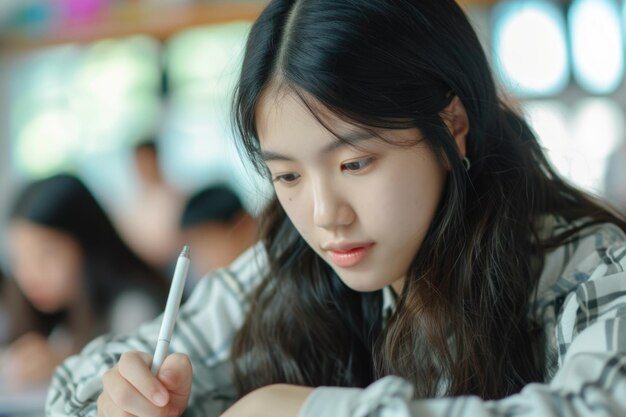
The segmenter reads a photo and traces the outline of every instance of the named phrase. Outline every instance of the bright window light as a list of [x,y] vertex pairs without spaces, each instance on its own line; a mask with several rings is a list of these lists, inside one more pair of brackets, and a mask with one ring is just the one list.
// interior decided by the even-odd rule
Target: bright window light
[[562,176],[571,177],[572,167],[570,155],[573,150],[573,146],[568,129],[567,117],[569,112],[562,102],[554,100],[531,100],[523,103],[524,112],[531,126],[535,132],[551,163]]
[[172,96],[177,97],[183,95],[188,98],[201,96],[205,97],[210,96],[219,100],[224,100],[228,98],[234,87],[235,82],[238,77],[243,55],[243,49],[251,24],[250,22],[234,22],[230,23],[213,25],[185,30],[174,36],[167,44],[165,54],[165,62],[171,84]]
[[64,169],[80,166],[86,157],[127,147],[133,141],[141,138],[154,129],[160,111],[159,92],[160,73],[159,69],[160,45],[153,39],[141,35],[123,39],[99,41],[87,46],[69,45],[44,49],[24,58],[12,67],[9,83],[10,115],[10,133],[16,171],[27,176],[38,176]]
[[624,57],[622,31],[617,0],[576,0],[571,6],[568,16],[572,48],[573,66],[573,72],[576,80],[583,88],[593,94],[607,94],[613,92],[620,84],[624,75]]
[[569,74],[564,17],[557,6],[553,2],[537,0],[523,0],[521,1],[508,1],[495,5],[493,11],[493,47],[495,67],[505,86],[516,96],[534,97],[554,95],[562,91],[567,85]]
[[68,99],[75,113],[81,115],[81,119],[89,122],[83,125],[83,151],[87,153],[96,153],[125,147],[134,142],[140,140],[153,129],[159,114],[160,69],[159,64],[160,54],[159,45],[152,37],[136,36],[123,39],[99,41],[91,45],[85,50],[84,59],[75,76],[74,95]]
[[625,133],[624,112],[613,100],[598,98],[583,99],[571,107],[566,107],[561,101],[545,100],[532,100],[524,103],[524,110],[533,129],[536,133],[551,162],[558,172],[573,183],[593,193],[604,194],[604,179],[609,157],[622,141]]
[[65,109],[59,108],[45,111],[34,117],[19,130],[14,151],[15,161],[20,169],[32,176],[39,177],[48,175],[71,166],[80,142],[79,125],[74,115]]
[[162,124],[161,143],[164,157],[162,161],[165,176],[180,189],[192,190],[211,182],[228,182],[236,188],[248,209],[256,213],[271,193],[268,183],[259,177],[248,163],[243,162],[236,148],[232,130],[230,113],[232,93],[240,71],[244,45],[251,26],[250,22],[225,23],[184,30],[170,39],[166,45],[164,60],[168,74],[170,97],[167,114]]
[[576,103],[572,110],[570,125],[570,134],[576,150],[574,156],[576,160],[575,168],[572,172],[574,181],[589,190],[602,194],[604,190],[604,178],[609,157],[623,140],[625,132],[624,111],[612,100],[601,98],[589,98]]

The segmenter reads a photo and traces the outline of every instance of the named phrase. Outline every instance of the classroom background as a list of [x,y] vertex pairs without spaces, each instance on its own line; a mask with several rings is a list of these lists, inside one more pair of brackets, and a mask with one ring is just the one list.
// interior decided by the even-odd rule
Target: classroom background
[[[178,206],[143,205],[157,214],[149,220],[157,222],[159,213],[178,215],[185,200],[210,184],[228,184],[239,196],[247,212],[258,213],[271,191],[250,166],[243,165],[233,144],[230,120],[230,99],[239,68],[245,38],[251,24],[267,2],[263,0],[0,0],[0,268],[10,276],[6,263],[6,216],[16,193],[27,183],[59,173],[71,172],[84,181],[133,247],[140,247],[145,234],[133,227],[150,218],[132,210],[142,191],[142,163],[136,155],[140,144],[156,143],[155,165],[159,178],[179,201]],[[461,0],[479,33],[505,95],[526,114],[557,169],[572,182],[609,199],[619,210],[626,210],[626,94],[625,69],[626,39],[626,0]]]
[[[241,57],[241,49],[250,24],[266,1],[148,0],[3,0],[0,5],[0,215],[4,212],[11,195],[22,183],[61,171],[77,172],[95,191],[108,209],[117,213],[133,195],[132,147],[152,134],[159,144],[159,159],[165,179],[185,195],[211,181],[225,181],[235,184],[248,206],[257,208],[265,190],[251,168],[242,165],[230,140],[232,132],[229,122],[230,96]],[[554,164],[570,180],[600,194],[609,195],[620,203],[618,185],[606,184],[605,177],[612,154],[623,152],[625,106],[624,59],[626,48],[626,8],[622,0],[461,0],[477,28],[504,90],[522,106],[547,149]]]

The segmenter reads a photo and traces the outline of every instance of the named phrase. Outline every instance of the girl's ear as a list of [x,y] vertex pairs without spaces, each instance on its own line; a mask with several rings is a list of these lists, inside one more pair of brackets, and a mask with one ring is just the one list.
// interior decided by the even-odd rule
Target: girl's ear
[[454,97],[448,106],[440,114],[452,136],[454,137],[461,158],[466,157],[466,137],[469,130],[469,122],[467,114],[463,104],[457,96]]

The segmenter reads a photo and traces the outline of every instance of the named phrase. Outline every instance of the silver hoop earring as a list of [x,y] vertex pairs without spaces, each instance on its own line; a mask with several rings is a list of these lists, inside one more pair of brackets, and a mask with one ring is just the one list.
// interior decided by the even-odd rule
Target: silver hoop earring
[[466,156],[464,156],[462,160],[462,162],[467,172],[471,168],[471,164],[469,158]]

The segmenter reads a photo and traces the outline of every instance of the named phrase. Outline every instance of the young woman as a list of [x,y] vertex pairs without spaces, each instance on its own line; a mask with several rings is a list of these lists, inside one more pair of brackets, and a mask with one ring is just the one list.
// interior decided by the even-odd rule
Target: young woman
[[167,290],[166,280],[132,253],[117,234],[105,213],[87,188],[75,176],[57,175],[30,184],[19,195],[12,210],[8,230],[8,243],[10,266],[15,279],[7,285],[6,303],[11,325],[10,337],[11,343],[4,358],[6,362],[1,373],[8,383],[15,385],[46,383],[50,379],[53,369],[68,355],[79,351],[88,341],[101,334],[111,332],[118,333],[133,330],[143,321],[155,317],[163,307]]
[[143,326],[135,337],[96,341],[79,357],[72,358],[58,369],[48,400],[48,415],[153,416],[202,416],[251,416],[388,416],[617,416],[626,413],[626,273],[626,223],[591,197],[565,182],[550,166],[528,124],[499,98],[485,56],[464,12],[451,0],[272,0],[250,32],[235,104],[237,127],[250,159],[274,182],[275,196],[264,215],[263,243],[199,285],[182,311],[170,355],[155,378],[148,368],[159,322]]

